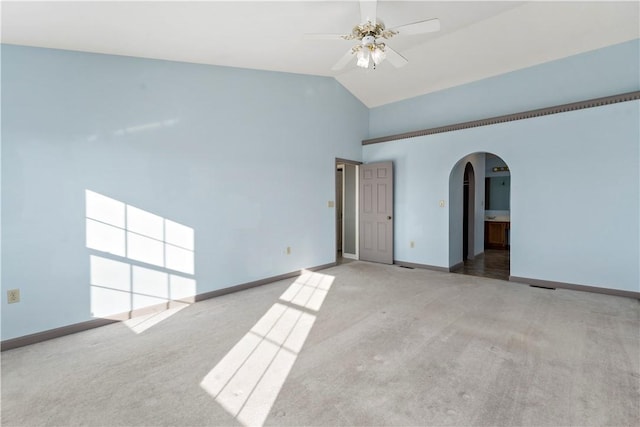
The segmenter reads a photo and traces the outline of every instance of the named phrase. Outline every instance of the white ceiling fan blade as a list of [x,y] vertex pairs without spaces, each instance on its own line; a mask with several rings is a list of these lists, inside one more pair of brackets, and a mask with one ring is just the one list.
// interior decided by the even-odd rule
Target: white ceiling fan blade
[[385,46],[385,49],[386,57],[392,65],[393,65],[397,68],[398,68],[402,67],[408,63],[408,60],[396,51],[388,46]]
[[307,40],[344,40],[343,35],[339,34],[304,34],[304,39]]
[[361,17],[360,22],[361,24],[365,23],[369,21],[373,23],[376,23],[377,4],[377,0],[360,0],[360,15]]
[[352,49],[349,49],[345,54],[331,69],[335,71],[340,70],[346,66],[351,60],[353,58],[353,54]]
[[400,35],[407,35],[420,34],[439,31],[440,29],[440,23],[439,19],[435,18],[433,19],[425,20],[410,24],[403,25],[392,29],[397,32]]

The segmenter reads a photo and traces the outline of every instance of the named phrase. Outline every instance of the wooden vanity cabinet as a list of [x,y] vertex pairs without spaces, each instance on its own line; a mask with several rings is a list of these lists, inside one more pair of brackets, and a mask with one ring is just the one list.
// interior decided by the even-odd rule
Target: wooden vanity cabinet
[[510,228],[510,222],[492,221],[485,221],[485,249],[507,249],[508,245],[507,230],[511,229]]

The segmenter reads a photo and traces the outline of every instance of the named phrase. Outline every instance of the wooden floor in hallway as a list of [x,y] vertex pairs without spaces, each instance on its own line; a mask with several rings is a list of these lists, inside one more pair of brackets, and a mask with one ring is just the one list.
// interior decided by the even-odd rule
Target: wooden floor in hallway
[[454,273],[485,277],[504,280],[509,280],[510,270],[510,250],[506,250],[486,249],[484,253],[471,260],[467,259],[462,266],[452,271]]

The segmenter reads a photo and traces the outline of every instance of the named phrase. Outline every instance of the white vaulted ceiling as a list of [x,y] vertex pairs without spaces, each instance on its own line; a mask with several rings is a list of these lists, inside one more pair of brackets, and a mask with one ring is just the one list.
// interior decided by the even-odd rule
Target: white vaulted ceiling
[[392,38],[387,43],[410,61],[404,68],[396,69],[386,60],[375,71],[357,68],[354,60],[342,71],[332,71],[332,66],[355,42],[342,40],[306,40],[305,33],[327,33],[346,34],[360,21],[358,1],[235,1],[122,2],[118,1],[88,2],[2,2],[2,43],[111,54],[334,77],[369,108],[622,42],[640,37],[639,2],[538,2],[382,1],[378,3],[377,15],[389,28],[430,18],[440,18],[441,32]]

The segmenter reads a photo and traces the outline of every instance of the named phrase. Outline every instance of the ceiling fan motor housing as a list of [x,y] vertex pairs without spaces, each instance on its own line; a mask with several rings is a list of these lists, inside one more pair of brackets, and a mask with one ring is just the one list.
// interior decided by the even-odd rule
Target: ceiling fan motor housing
[[367,35],[363,37],[361,41],[362,46],[363,46],[367,47],[375,44],[375,37],[371,35]]

